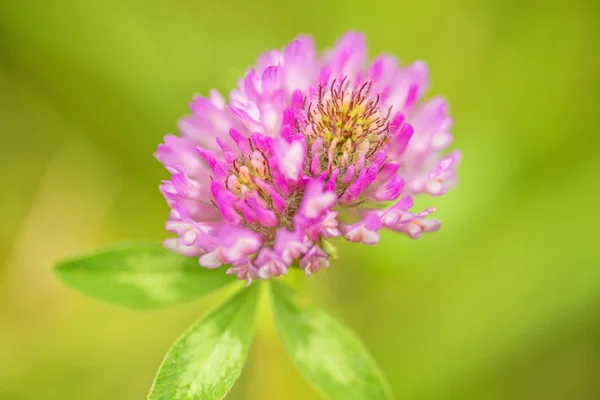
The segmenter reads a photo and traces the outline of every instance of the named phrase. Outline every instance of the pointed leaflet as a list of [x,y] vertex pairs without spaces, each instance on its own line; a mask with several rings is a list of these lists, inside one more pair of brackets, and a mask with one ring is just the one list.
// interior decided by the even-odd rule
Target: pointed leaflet
[[254,316],[258,295],[257,284],[243,290],[195,324],[177,340],[167,354],[161,366],[148,396],[148,400],[221,400],[227,394],[240,374],[245,361],[254,330]]
[[333,400],[388,400],[393,398],[387,383],[368,351],[350,330],[329,315],[321,311],[302,308],[294,303],[290,289],[282,285],[273,283],[272,288],[272,301],[275,324],[289,355],[303,376],[321,392],[325,398]]
[[235,278],[225,274],[223,270],[210,270],[199,266],[197,259],[176,254],[163,248],[160,244],[135,243],[115,245],[57,263],[55,267],[56,274],[68,285],[76,290],[94,298],[125,307],[142,309],[174,305],[198,298],[235,280]]

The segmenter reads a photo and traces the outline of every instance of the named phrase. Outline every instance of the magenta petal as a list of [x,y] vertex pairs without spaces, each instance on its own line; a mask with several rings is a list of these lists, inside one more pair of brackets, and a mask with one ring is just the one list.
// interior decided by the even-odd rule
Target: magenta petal
[[367,184],[367,171],[363,169],[353,183],[348,186],[341,196],[341,200],[345,202],[351,202],[355,200],[365,188]]
[[258,269],[258,276],[262,279],[268,279],[272,277],[277,277],[282,275],[286,275],[289,267],[289,263],[287,263],[276,253],[271,248],[265,247],[259,253],[254,263]]
[[241,133],[234,129],[231,129],[229,132],[231,137],[234,141],[242,153],[249,153],[250,151],[249,139],[241,134]]
[[366,41],[364,36],[362,33],[354,32],[348,32],[338,40],[332,54],[332,58],[330,66],[334,76],[341,78],[346,77],[355,78],[364,62],[366,57]]
[[326,191],[335,192],[337,188],[337,179],[340,173],[340,169],[336,168],[331,174],[325,188]]
[[288,108],[283,111],[282,118],[282,125],[289,128],[291,132],[292,127],[293,123],[294,125],[296,121],[296,114],[294,109],[292,108]]
[[361,221],[355,224],[342,226],[342,231],[346,239],[352,242],[361,242],[368,245],[375,245],[379,240],[379,236],[377,232],[382,226],[380,218],[376,212],[371,212]]
[[246,200],[248,204],[252,209],[254,211],[254,215],[258,223],[259,223],[266,227],[273,227],[277,226],[278,221],[275,213],[267,208],[266,204],[262,201],[256,192],[252,192],[246,196]]
[[351,164],[341,176],[341,183],[344,184],[348,184],[353,181],[355,174],[355,166]]
[[216,205],[220,211],[223,219],[237,225],[242,222],[242,217],[238,213],[235,208],[236,205],[240,203],[237,198],[237,197],[223,187],[219,182],[215,180],[211,184],[211,189],[214,199]]
[[286,207],[286,203],[282,196],[277,192],[275,188],[264,181],[260,179],[255,179],[255,183],[269,196],[273,203],[274,209],[278,212],[282,212]]
[[272,139],[258,132],[256,132],[251,135],[251,141],[254,147],[258,150],[266,153],[270,152],[271,148],[271,141]]
[[284,228],[281,228],[276,231],[274,250],[286,263],[290,264],[295,259],[299,257],[309,249],[302,239],[302,235],[296,232],[291,232]]
[[304,271],[309,276],[313,273],[317,272],[321,269],[325,268],[329,268],[329,256],[319,247],[315,245],[310,249],[302,259],[299,264]]
[[387,162],[387,164],[386,162],[380,171],[379,170],[378,181],[380,178],[383,182],[387,180],[393,176],[396,175],[401,165],[397,162]]
[[279,67],[275,66],[269,66],[263,71],[262,78],[262,87],[263,93],[272,93],[277,90],[280,86],[280,72]]
[[414,131],[413,127],[408,124],[404,124],[400,130],[399,134],[393,139],[393,145],[395,152],[399,155],[403,153],[407,147],[409,142],[413,135]]
[[324,186],[321,181],[313,180],[308,183],[305,189],[304,197],[298,214],[310,220],[319,218],[335,204],[337,198],[336,193],[324,191]]
[[192,141],[187,138],[183,138],[171,135],[166,135],[164,139],[164,144],[159,144],[156,156],[157,159],[166,166],[171,167],[181,167],[190,176],[200,181],[204,180],[208,180],[208,169],[202,161],[197,155],[196,145]]
[[404,124],[405,118],[404,114],[400,112],[399,112],[395,114],[390,123],[390,136],[394,136],[399,133],[401,128]]
[[367,76],[370,81],[374,83],[375,87],[381,90],[385,85],[387,85],[394,76],[399,68],[397,59],[391,55],[383,54],[385,55],[378,56],[373,62],[369,68]]
[[245,93],[250,99],[254,99],[256,100],[260,99],[260,94],[256,87],[257,75],[255,69],[250,69],[247,74],[242,84]]
[[294,141],[291,143],[281,140],[276,142],[277,150],[279,154],[277,167],[284,177],[290,181],[297,181],[300,177],[303,167],[306,154],[306,150],[304,141]]
[[303,105],[304,96],[301,90],[296,90],[292,93],[291,98],[291,107],[295,109],[301,109]]
[[316,74],[316,50],[312,38],[307,36],[300,36],[288,45],[284,52],[284,84],[287,90],[291,91],[298,90],[306,90],[314,79]]
[[204,149],[201,147],[197,147],[198,152],[204,159],[208,164],[212,170],[214,174],[220,179],[225,179],[228,175],[227,167],[222,161],[218,161],[212,151]]
[[246,282],[247,287],[252,281],[258,277],[258,271],[254,265],[248,260],[247,262],[241,263],[238,265],[227,269],[226,274],[232,275],[236,275],[239,280],[247,281]]
[[400,195],[402,190],[404,186],[404,182],[402,178],[398,176],[394,176],[390,178],[383,184],[371,191],[368,196],[374,200],[379,201],[391,201],[395,199]]

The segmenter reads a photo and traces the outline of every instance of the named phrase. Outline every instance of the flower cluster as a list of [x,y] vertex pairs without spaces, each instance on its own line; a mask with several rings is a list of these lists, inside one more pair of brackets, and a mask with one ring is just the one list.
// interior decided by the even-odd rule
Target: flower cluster
[[231,93],[228,102],[214,90],[208,98],[196,97],[191,104],[192,115],[182,119],[179,126],[182,136],[167,135],[158,148],[157,157],[172,175],[160,189],[171,209],[166,228],[177,235],[165,241],[166,247],[182,254],[199,258],[199,264],[210,269],[229,264],[227,272],[248,281],[285,275],[292,265],[301,268],[309,275],[328,266],[331,247],[328,238],[341,236],[350,241],[373,245],[379,241],[378,231],[384,227],[417,238],[424,232],[433,232],[439,228],[439,221],[427,218],[435,209],[413,212],[413,195],[424,193],[434,196],[443,195],[456,181],[455,170],[460,158],[460,152],[441,153],[452,142],[451,123],[446,102],[438,97],[421,103],[428,84],[428,71],[423,61],[400,67],[396,58],[383,54],[367,64],[365,39],[360,33],[348,32],[330,50],[318,55],[311,37],[300,36],[281,51],[275,50],[263,54]]

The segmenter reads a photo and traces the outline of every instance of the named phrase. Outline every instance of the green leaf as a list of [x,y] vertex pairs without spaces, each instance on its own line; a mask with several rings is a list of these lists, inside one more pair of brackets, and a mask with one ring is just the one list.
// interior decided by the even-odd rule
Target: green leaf
[[244,289],[195,324],[177,340],[167,354],[159,370],[148,396],[149,400],[201,400],[223,399],[232,387],[242,370],[253,334],[254,322],[254,312],[256,307],[258,290],[256,284]]
[[303,376],[318,389],[325,398],[335,400],[373,400],[394,399],[389,386],[372,357],[357,337],[346,327],[326,313],[312,309],[304,309],[295,303],[290,289],[280,284],[272,284],[272,299],[275,324],[289,355]]
[[198,298],[235,280],[235,278],[225,274],[224,269],[212,270],[201,267],[196,258],[183,256],[164,249],[160,244],[135,243],[115,245],[57,263],[55,267],[56,274],[70,287],[91,297],[125,307],[141,309],[154,308],[178,304]]

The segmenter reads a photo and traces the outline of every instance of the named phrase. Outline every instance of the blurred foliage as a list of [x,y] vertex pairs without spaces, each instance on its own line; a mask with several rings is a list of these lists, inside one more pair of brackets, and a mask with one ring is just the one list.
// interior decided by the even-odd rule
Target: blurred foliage
[[[206,94],[212,86],[227,93],[247,66],[266,48],[282,47],[299,32],[313,33],[322,49],[348,28],[366,31],[373,54],[389,50],[406,62],[424,58],[432,68],[433,92],[448,97],[455,120],[455,146],[464,150],[460,185],[443,198],[419,200],[424,205],[435,205],[444,224],[442,231],[415,241],[388,233],[377,247],[341,245],[342,258],[329,270],[303,281],[309,302],[329,310],[355,328],[375,355],[399,397],[412,400],[481,399],[599,399],[600,391],[600,247],[596,243],[600,213],[598,202],[600,99],[600,8],[597,1],[504,1],[448,0],[357,2],[308,0],[292,3],[271,0],[215,2],[184,0],[1,1],[0,5],[0,168],[2,175],[0,211],[0,398],[9,400],[96,399],[143,399],[168,345],[206,309],[226,296],[221,292],[185,306],[157,311],[135,312],[95,302],[68,290],[49,271],[52,260],[101,244],[124,239],[162,239],[167,209],[156,185],[167,175],[151,155],[164,134],[173,131],[193,93]],[[304,382],[285,355],[263,303],[258,334],[240,381],[228,399],[317,399],[319,395]]]

